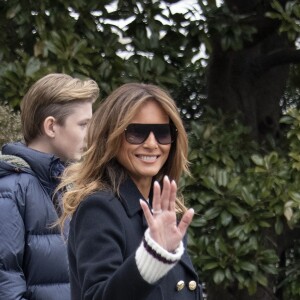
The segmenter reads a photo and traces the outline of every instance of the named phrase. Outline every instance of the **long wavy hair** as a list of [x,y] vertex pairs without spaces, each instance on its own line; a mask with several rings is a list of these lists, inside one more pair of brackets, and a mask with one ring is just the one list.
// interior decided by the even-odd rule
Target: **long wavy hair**
[[[188,147],[188,142],[187,135],[176,105],[174,101],[167,92],[154,85],[138,83],[128,83],[123,85],[114,91],[99,105],[90,122],[87,134],[87,152],[85,153],[81,162],[75,163],[67,167],[63,175],[61,183],[58,188],[67,190],[63,195],[63,213],[60,219],[60,224],[62,227],[66,219],[74,213],[80,203],[89,195],[99,190],[110,190],[119,195],[119,186],[128,176],[125,168],[117,162],[116,156],[121,146],[122,141],[122,137],[127,126],[143,105],[148,101],[157,101],[169,117],[170,121],[174,124],[177,129],[177,136],[175,142],[172,143],[169,155],[167,160],[157,175],[153,179],[161,182],[164,175],[168,175],[173,180],[178,181],[183,172],[189,173],[187,157]],[[186,210],[182,197],[178,197],[176,201],[176,206],[177,212],[181,213]]]

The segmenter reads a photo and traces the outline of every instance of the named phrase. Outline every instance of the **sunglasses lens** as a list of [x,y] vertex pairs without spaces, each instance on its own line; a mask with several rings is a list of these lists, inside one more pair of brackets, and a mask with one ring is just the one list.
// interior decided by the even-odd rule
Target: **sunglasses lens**
[[128,143],[133,144],[140,144],[144,142],[145,139],[146,141],[147,136],[147,132],[138,124],[129,124],[125,131],[125,136]]
[[175,134],[171,128],[171,124],[129,124],[125,131],[125,137],[128,143],[135,144],[142,144],[148,137],[151,131],[152,132],[153,132],[158,143],[160,144],[164,144],[164,145],[172,143],[175,139]]
[[170,127],[169,125],[165,126],[166,125],[157,125],[162,127],[158,128],[157,128],[156,132],[154,132],[156,140],[161,144],[170,144],[172,141],[172,139]]

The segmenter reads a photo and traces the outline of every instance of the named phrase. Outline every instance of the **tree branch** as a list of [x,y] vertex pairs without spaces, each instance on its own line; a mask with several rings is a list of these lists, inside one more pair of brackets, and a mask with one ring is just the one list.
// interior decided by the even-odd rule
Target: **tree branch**
[[299,64],[300,62],[300,50],[297,50],[293,48],[287,48],[285,49],[281,49],[265,55],[261,55],[260,57],[256,59],[253,65],[254,70],[258,73],[262,73],[267,71],[274,67],[281,65],[290,64]]

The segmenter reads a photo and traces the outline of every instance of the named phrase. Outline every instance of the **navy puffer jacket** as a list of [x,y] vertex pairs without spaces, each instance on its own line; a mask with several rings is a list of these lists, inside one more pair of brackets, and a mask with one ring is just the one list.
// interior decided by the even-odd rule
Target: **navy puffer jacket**
[[57,157],[30,149],[21,143],[11,143],[4,146],[0,158],[0,300],[34,299],[39,300],[70,300],[68,265],[66,244],[57,227],[50,226],[58,220],[59,203],[53,203],[52,194],[58,183],[57,177],[63,169],[63,165]]

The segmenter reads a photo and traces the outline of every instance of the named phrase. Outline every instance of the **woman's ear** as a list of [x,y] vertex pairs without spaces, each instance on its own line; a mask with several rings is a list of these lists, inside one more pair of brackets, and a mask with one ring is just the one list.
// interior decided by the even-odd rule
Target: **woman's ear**
[[51,138],[55,138],[55,127],[56,121],[54,117],[50,116],[49,116],[44,120],[43,125],[43,130],[45,135]]

